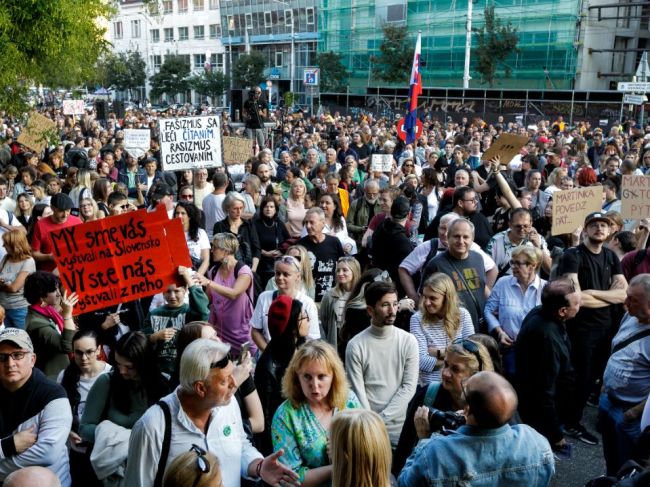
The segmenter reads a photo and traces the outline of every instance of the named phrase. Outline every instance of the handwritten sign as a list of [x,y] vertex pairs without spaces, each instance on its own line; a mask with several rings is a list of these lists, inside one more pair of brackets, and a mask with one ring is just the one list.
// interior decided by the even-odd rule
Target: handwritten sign
[[650,175],[622,175],[621,203],[621,217],[629,219],[641,219],[650,217]]
[[32,112],[29,117],[26,127],[21,132],[17,140],[19,143],[37,152],[41,152],[47,145],[47,133],[56,129],[56,123],[48,118],[36,112]]
[[203,167],[216,167],[222,165],[221,154],[221,132],[219,116],[206,116],[202,117],[189,117],[159,120],[160,137],[163,171],[173,171]]
[[123,129],[124,137],[124,146],[127,152],[138,159],[144,155],[150,148],[151,133],[149,129]]
[[253,155],[252,139],[236,137],[231,137],[225,136],[223,139],[223,160],[226,165],[235,164],[242,164]]
[[527,144],[529,139],[527,135],[518,135],[506,133],[502,133],[485,152],[482,156],[482,161],[488,161],[499,155],[502,164],[508,164],[516,155],[520,153],[521,148]]
[[84,113],[84,100],[63,100],[62,105],[62,110],[64,115],[76,115]]
[[552,235],[559,235],[573,232],[577,228],[583,225],[585,217],[589,214],[601,210],[603,199],[603,190],[601,185],[593,186],[562,191],[553,192]]
[[393,158],[392,154],[373,154],[371,157],[371,172],[391,172],[393,165]]
[[191,260],[180,219],[169,219],[162,204],[155,211],[139,210],[70,227],[51,233],[55,259],[63,285],[69,292],[77,292],[80,299],[74,310],[75,315],[159,293],[165,290],[168,285],[175,283],[179,284],[177,270],[180,265],[191,267]]

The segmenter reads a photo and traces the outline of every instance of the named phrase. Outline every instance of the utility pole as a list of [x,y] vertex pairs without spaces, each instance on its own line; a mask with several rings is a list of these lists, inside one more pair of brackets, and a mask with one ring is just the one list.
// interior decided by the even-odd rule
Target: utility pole
[[[637,69],[636,74],[637,81],[645,83],[650,75],[650,68],[648,64],[648,56],[647,51],[644,51],[641,58]],[[644,120],[644,103],[642,103],[641,108],[639,124],[643,126]],[[645,97],[644,93],[641,95]]]
[[472,24],[473,4],[473,0],[468,0],[467,14],[466,31],[465,57],[464,62],[463,89],[469,89],[470,73],[471,45],[472,41]]

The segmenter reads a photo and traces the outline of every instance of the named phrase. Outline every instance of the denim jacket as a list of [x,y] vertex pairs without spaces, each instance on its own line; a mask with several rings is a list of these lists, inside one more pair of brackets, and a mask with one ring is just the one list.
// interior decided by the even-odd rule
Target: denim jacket
[[532,428],[526,425],[506,425],[495,429],[484,429],[466,425],[447,436],[434,435],[430,439],[421,441],[407,462],[398,479],[399,487],[434,486],[511,487],[541,487],[548,486],[555,471],[554,458],[550,445],[546,439]]

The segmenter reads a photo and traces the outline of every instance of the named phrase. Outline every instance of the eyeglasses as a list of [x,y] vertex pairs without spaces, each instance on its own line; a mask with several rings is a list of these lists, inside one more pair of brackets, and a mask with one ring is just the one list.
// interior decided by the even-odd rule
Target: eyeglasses
[[529,224],[519,224],[517,225],[512,225],[512,229],[513,228],[518,230],[529,229],[533,226]]
[[530,265],[530,263],[522,261],[510,260],[510,266],[513,267],[518,267]]
[[16,362],[21,360],[30,352],[20,351],[16,351],[16,352],[0,354],[0,363],[4,363],[8,362],[9,358]]
[[183,200],[189,200],[193,199],[193,194],[181,194],[180,198]]
[[74,350],[74,355],[79,358],[87,357],[91,357],[93,355],[97,352],[97,348],[93,349],[89,349],[85,351],[79,350]]
[[192,444],[190,451],[197,454],[197,462],[196,464],[199,471],[191,487],[196,487],[201,477],[205,474],[210,472],[211,466],[205,455],[207,452],[203,449],[195,444]]
[[219,369],[223,369],[228,366],[228,365],[231,360],[231,356],[229,352],[225,357],[224,357],[218,361],[210,364],[210,369],[218,368]]
[[474,342],[470,340],[464,339],[458,339],[453,342],[453,344],[457,344],[462,346],[466,351],[474,355],[478,362],[479,366],[478,371],[483,371],[483,362],[480,356],[480,351],[478,345]]
[[129,205],[127,204],[122,204],[124,205],[119,205],[115,207],[117,208],[124,209],[122,210],[128,209]]
[[288,264],[292,265],[299,271],[301,270],[300,267],[298,260],[294,257],[289,255],[285,255],[280,257],[275,260],[276,263]]
[[467,202],[478,203],[478,197],[476,197],[472,199],[464,199],[461,201]]

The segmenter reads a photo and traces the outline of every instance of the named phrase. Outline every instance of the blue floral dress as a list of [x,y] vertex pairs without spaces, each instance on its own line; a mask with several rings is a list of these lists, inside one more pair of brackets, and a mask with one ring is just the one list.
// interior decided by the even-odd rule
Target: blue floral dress
[[[272,421],[272,437],[274,452],[284,448],[284,454],[279,460],[299,475],[301,484],[304,480],[306,471],[311,469],[329,465],[330,461],[327,454],[327,447],[329,436],[329,431],[325,430],[307,402],[302,402],[298,408],[294,408],[289,400],[285,400],[276,411]],[[346,409],[357,408],[361,406],[355,394],[350,389],[345,406]]]

